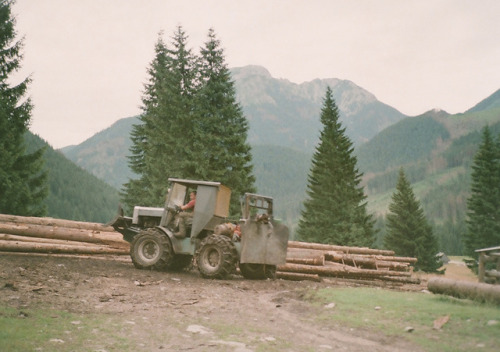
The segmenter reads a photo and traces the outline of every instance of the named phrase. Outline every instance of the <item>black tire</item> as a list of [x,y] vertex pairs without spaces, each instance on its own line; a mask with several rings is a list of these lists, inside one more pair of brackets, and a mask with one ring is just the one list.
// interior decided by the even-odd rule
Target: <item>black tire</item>
[[175,255],[173,260],[171,264],[170,265],[169,270],[176,271],[180,271],[188,267],[192,262],[192,260],[193,256],[189,255]]
[[147,229],[136,235],[131,243],[130,253],[134,266],[139,269],[162,270],[168,269],[173,260],[173,250],[169,238],[164,233],[157,229]]
[[229,237],[221,235],[210,235],[201,242],[200,247],[196,254],[196,264],[203,278],[220,279],[224,279],[235,272],[238,258],[236,248]]
[[270,279],[274,279],[276,275],[276,265],[257,264],[245,263],[240,263],[239,265],[240,271],[243,277],[247,279],[257,280]]

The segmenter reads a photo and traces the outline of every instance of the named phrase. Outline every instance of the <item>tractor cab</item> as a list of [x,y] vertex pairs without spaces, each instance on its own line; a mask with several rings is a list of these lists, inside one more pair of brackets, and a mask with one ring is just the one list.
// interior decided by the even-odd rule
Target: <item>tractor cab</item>
[[192,221],[187,226],[187,237],[196,238],[204,231],[213,231],[214,227],[222,222],[229,216],[229,209],[231,190],[227,187],[218,182],[197,181],[169,178],[171,185],[165,204],[164,211],[160,222],[160,226],[175,231],[176,227],[176,216],[181,206],[189,201],[189,195],[192,191],[196,191],[196,203],[194,207]]

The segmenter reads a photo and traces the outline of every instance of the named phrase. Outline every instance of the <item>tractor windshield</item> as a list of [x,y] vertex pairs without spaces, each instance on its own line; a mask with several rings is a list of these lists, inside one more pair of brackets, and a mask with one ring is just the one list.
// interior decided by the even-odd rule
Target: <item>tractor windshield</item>
[[187,187],[183,185],[178,183],[174,183],[172,188],[168,196],[168,202],[167,207],[170,208],[175,208],[175,206],[181,206],[184,204],[187,188]]

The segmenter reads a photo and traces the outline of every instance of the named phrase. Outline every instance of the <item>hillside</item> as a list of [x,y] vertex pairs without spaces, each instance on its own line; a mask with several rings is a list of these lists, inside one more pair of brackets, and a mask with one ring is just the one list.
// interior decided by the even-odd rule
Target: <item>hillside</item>
[[254,168],[254,173],[256,177],[256,186],[259,193],[270,196],[274,198],[274,210],[277,217],[284,221],[289,228],[293,229],[296,225],[306,193],[307,176],[310,168],[311,154],[289,148],[267,145],[269,146],[252,146],[252,152]]
[[89,171],[98,178],[105,181],[110,185],[119,190],[123,184],[133,177],[133,173],[128,166],[127,156],[130,155],[129,148],[131,145],[130,134],[133,124],[137,124],[139,121],[137,117],[121,118],[111,126],[76,146],[65,147],[60,150],[66,157],[84,169]]
[[[237,92],[237,96],[242,105],[245,115],[250,123],[249,141],[253,146],[270,145],[293,148],[312,155],[321,127],[319,115],[327,85],[331,86],[343,121],[347,128],[347,133],[352,140],[360,144],[368,140],[388,126],[406,117],[394,109],[376,100],[374,96],[351,82],[334,79],[316,80],[300,84],[292,83],[286,80],[273,78],[265,68],[256,65],[231,69]],[[129,136],[133,124],[139,122],[136,116],[121,119],[108,128],[98,133],[79,145],[60,149],[69,159],[119,190],[133,175],[127,166],[126,158],[129,154],[130,140]]]
[[39,137],[29,132],[25,136],[28,152],[31,152],[41,147],[45,147],[45,166],[48,172],[49,194],[46,200],[48,216],[57,218],[84,221],[106,223],[116,215],[117,207],[119,203],[118,192],[108,184],[89,173],[69,160],[61,153],[55,150]]
[[368,195],[368,207],[370,212],[380,216],[386,215],[397,180],[399,168],[403,166],[416,195],[441,242],[441,250],[447,253],[460,254],[462,250],[461,237],[466,228],[465,220],[467,204],[470,192],[471,167],[478,147],[481,142],[482,130],[487,124],[494,135],[500,135],[500,111],[497,92],[463,114],[449,115],[441,111],[431,111],[420,116],[408,118],[388,128],[368,142],[357,149],[359,167],[365,174],[364,180],[365,190]]
[[[366,191],[371,201],[369,205],[375,213],[382,214],[386,213],[389,200],[386,193],[391,193],[396,184],[399,168],[404,167],[409,180],[413,183],[417,194],[427,206],[427,210],[438,223],[450,217],[455,217],[453,206],[443,204],[448,202],[447,198],[437,197],[437,193],[442,195],[447,186],[454,188],[454,199],[460,203],[461,214],[465,209],[465,202],[469,189],[470,167],[481,139],[481,130],[488,124],[494,134],[500,133],[500,107],[489,110],[468,112],[451,116],[443,112],[432,111],[419,116],[408,118],[388,128],[367,143],[356,149],[359,167],[365,174]],[[443,202],[440,206],[432,205],[434,198],[439,204],[439,198]],[[428,207],[442,208],[437,214]]]
[[250,123],[249,141],[253,145],[271,144],[305,150],[312,152],[317,142],[321,127],[319,116],[327,86],[331,87],[333,95],[340,112],[340,118],[347,130],[347,133],[354,143],[358,145],[364,143],[388,126],[406,117],[395,109],[378,101],[374,95],[349,81],[336,79],[318,79],[300,84],[296,84],[284,79],[275,79],[265,68],[258,66],[247,66],[231,70],[237,92],[237,96],[243,107],[244,112]]

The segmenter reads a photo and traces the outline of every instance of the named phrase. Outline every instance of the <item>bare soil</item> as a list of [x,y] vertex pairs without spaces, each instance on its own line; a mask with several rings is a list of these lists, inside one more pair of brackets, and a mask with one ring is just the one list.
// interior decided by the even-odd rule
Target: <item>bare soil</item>
[[[313,304],[305,298],[310,290],[345,285],[341,280],[326,280],[322,282],[274,280],[254,281],[235,275],[228,280],[205,280],[194,269],[175,273],[136,270],[128,258],[117,258],[75,257],[10,254],[0,254],[0,304],[20,309],[47,308],[81,314],[107,314],[134,326],[133,334],[128,336],[137,351],[236,351],[240,352],[259,351],[420,351],[404,339],[391,338],[359,328],[355,329],[323,324],[315,318],[319,311],[326,308]],[[423,287],[408,288],[419,291]]]

